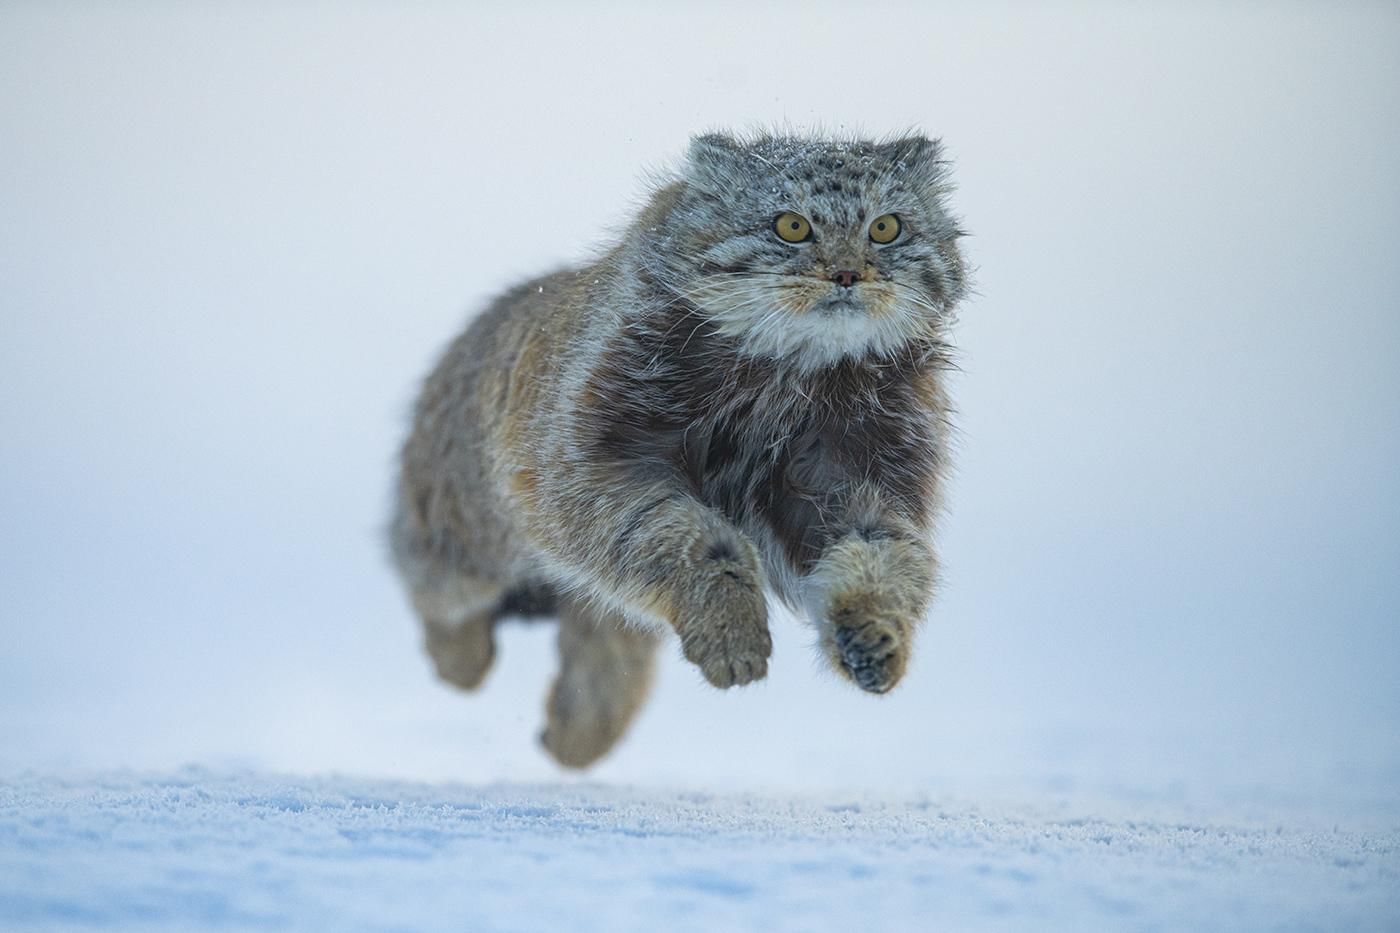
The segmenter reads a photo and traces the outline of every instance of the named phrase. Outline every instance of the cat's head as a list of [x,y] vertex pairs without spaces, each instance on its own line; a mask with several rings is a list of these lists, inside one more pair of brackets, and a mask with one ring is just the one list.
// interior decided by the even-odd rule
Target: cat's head
[[936,340],[966,288],[965,265],[956,243],[962,233],[943,202],[949,186],[938,142],[919,135],[879,142],[766,135],[747,139],[711,133],[692,139],[675,204],[652,242],[651,263],[660,265],[664,282],[750,355],[789,359],[806,368],[829,365],[846,358],[895,356],[919,341]]

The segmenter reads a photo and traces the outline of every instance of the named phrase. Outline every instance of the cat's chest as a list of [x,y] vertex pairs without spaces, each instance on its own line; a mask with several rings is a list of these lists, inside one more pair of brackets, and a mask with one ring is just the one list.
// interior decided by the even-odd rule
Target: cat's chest
[[755,363],[744,366],[691,368],[674,385],[681,464],[702,499],[736,517],[762,504],[770,511],[804,510],[808,505],[823,510],[855,484],[902,486],[916,480],[935,443],[919,369],[853,364],[815,373],[797,373]]
[[691,477],[718,502],[734,507],[756,495],[769,496],[786,492],[813,494],[836,490],[852,473],[859,473],[864,454],[853,440],[861,436],[860,426],[876,414],[867,412],[837,414],[817,408],[800,395],[785,397],[759,395],[749,399],[734,399],[697,417],[687,435],[687,461]]

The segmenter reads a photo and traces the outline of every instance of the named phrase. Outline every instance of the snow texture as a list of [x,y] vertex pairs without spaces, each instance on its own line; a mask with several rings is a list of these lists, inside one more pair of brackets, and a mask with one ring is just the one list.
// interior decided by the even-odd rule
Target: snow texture
[[1098,816],[1070,802],[973,804],[947,799],[780,798],[570,785],[440,785],[215,773],[193,768],[160,778],[123,774],[78,779],[23,775],[0,784],[0,929],[81,928],[165,929],[246,928],[529,930],[1319,929],[1394,930],[1400,923],[1400,834],[1221,819],[1165,818]]

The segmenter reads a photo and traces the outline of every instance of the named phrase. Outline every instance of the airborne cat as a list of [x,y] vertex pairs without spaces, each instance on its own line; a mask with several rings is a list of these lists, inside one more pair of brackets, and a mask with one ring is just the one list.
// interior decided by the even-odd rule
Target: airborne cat
[[694,138],[679,177],[657,190],[617,246],[593,263],[528,282],[498,298],[449,348],[426,381],[403,454],[392,540],[394,555],[425,629],[427,648],[442,678],[468,690],[479,685],[494,659],[494,625],[505,614],[558,614],[561,670],[549,697],[543,744],[559,762],[583,768],[612,748],[644,700],[662,625],[677,632],[684,655],[718,688],[764,678],[771,653],[764,588],[812,622],[832,667],[867,692],[883,693],[899,682],[935,584],[936,561],[930,540],[946,457],[948,405],[941,376],[950,363],[947,330],[967,283],[958,227],[945,202],[949,186],[938,142],[917,136],[885,142],[713,134]]

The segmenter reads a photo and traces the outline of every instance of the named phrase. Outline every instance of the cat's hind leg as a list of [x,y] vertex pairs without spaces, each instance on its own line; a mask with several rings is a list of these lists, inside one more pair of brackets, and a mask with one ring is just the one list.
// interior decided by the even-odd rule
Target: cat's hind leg
[[391,553],[422,627],[424,646],[441,680],[464,690],[474,690],[483,682],[495,659],[494,627],[510,590],[481,558],[483,551],[478,542],[464,542],[450,520],[460,509],[447,507],[456,500],[433,492],[433,487],[420,481],[416,486],[406,468],[400,484],[398,507],[388,530]]
[[558,639],[560,670],[547,699],[547,723],[540,742],[560,764],[575,768],[585,768],[607,753],[623,735],[647,696],[652,680],[659,633],[630,626],[618,613],[572,599],[560,606]]
[[439,676],[443,681],[465,690],[474,690],[482,683],[496,656],[494,630],[505,588],[488,581],[458,577],[416,588],[411,595],[423,627],[425,648]]

